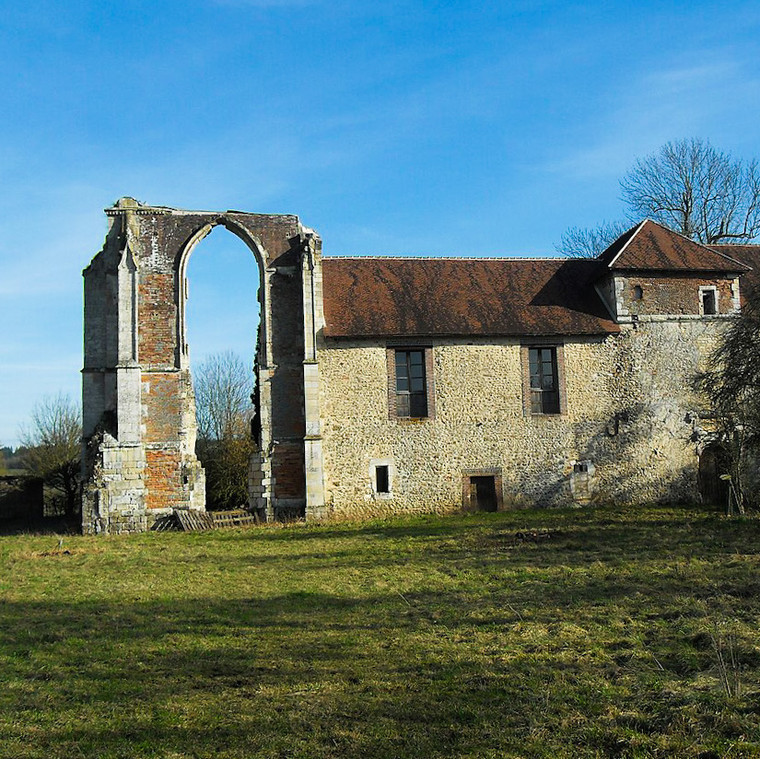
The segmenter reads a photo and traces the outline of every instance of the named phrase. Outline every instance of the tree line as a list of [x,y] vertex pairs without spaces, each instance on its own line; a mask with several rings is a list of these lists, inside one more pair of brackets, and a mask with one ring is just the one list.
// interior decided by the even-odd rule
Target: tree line
[[[254,390],[253,371],[247,368],[239,357],[229,351],[211,355],[193,371],[193,379],[198,427],[196,453],[206,472],[207,508],[215,510],[245,508],[248,502],[248,472],[250,459],[256,449],[251,429],[254,413],[252,398]],[[45,397],[33,406],[30,421],[20,429],[20,446],[15,449],[7,446],[0,449],[0,474],[12,471],[43,479],[49,504],[73,520],[80,510],[82,428],[80,407],[66,394]]]
[[29,422],[19,430],[20,446],[14,449],[6,446],[0,449],[0,473],[23,473],[43,480],[53,506],[72,519],[79,510],[80,498],[81,411],[68,395],[59,394],[55,396],[47,396],[34,405]]

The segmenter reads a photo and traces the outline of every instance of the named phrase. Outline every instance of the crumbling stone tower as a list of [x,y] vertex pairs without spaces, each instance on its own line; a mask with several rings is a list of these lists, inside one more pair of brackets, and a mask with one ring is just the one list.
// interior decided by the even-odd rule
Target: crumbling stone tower
[[107,210],[109,229],[103,248],[84,271],[85,304],[83,389],[84,481],[82,516],[84,533],[143,531],[174,508],[205,509],[205,477],[195,453],[196,421],[185,325],[186,267],[194,246],[219,224],[238,236],[250,249],[259,267],[260,328],[256,363],[260,427],[257,450],[250,467],[249,506],[266,519],[296,515],[320,517],[324,509],[323,474],[318,391],[317,333],[322,327],[321,239],[295,216],[185,211],[144,205],[126,197]]

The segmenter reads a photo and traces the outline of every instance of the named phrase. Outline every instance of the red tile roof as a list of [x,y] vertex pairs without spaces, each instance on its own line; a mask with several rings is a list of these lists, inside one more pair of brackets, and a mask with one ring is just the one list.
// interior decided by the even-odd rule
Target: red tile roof
[[436,259],[414,258],[327,258],[323,258],[323,281],[326,336],[333,337],[513,336],[600,335],[619,331],[595,290],[594,283],[600,273],[599,262],[586,259]]
[[743,300],[749,290],[754,289],[760,293],[760,245],[744,244],[718,244],[708,246],[713,250],[721,254],[741,262],[747,266],[750,270],[743,274],[740,281],[740,292]]
[[616,269],[662,271],[700,271],[740,273],[747,270],[746,266],[713,247],[708,247],[681,235],[651,220],[646,220],[625,233],[597,258],[610,269]]
[[608,270],[633,269],[656,271],[694,271],[742,274],[742,293],[753,284],[760,288],[760,245],[700,245],[648,219],[629,230],[596,259],[471,259],[367,257],[323,259],[323,281],[326,336],[340,338],[381,337],[402,338],[435,337],[602,335],[619,331],[593,287]]

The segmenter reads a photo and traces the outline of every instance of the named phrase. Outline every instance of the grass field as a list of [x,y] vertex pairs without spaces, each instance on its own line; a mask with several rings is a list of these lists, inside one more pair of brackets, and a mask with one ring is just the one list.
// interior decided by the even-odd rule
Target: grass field
[[0,757],[363,757],[731,757],[760,756],[760,520],[677,508],[535,511],[409,519],[351,525],[275,528],[95,538],[40,536],[0,537]]

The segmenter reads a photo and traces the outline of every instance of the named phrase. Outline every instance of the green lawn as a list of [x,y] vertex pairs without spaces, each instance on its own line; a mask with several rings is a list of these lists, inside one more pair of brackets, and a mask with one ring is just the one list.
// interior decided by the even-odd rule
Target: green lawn
[[423,518],[320,527],[259,528],[192,534],[155,534],[101,538],[47,536],[7,536],[0,541],[0,757],[362,757],[731,757],[760,756],[760,520],[677,508],[538,511]]

